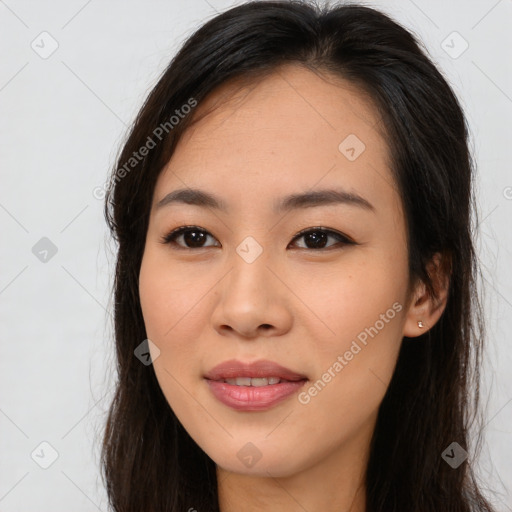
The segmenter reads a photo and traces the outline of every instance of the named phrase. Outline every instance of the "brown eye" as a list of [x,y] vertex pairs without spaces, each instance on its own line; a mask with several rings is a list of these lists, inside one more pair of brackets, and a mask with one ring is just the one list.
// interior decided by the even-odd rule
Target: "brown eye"
[[[212,246],[204,245],[208,237],[214,238],[207,231],[194,226],[184,226],[175,230],[168,234],[162,239],[162,243],[173,244],[186,249],[193,249],[209,247]],[[181,243],[177,243],[178,238],[182,237],[184,245]]]
[[[322,228],[312,228],[301,232],[293,240],[297,240],[303,237],[306,247],[299,247],[306,249],[319,250],[332,247],[334,245],[352,245],[356,243],[340,233]],[[337,240],[338,244],[333,244],[327,245],[329,238]]]

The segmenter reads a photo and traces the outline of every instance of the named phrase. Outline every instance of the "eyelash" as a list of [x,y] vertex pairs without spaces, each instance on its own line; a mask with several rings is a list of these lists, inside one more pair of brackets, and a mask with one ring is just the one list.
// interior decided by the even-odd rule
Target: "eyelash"
[[[205,246],[196,248],[190,247],[184,247],[177,244],[175,240],[181,235],[189,231],[194,231],[204,233],[210,236],[212,236],[209,232],[196,226],[182,226],[170,232],[162,237],[161,242],[163,244],[175,245],[180,250],[198,250],[208,248],[214,246]],[[358,245],[357,243],[341,233],[321,227],[314,227],[312,228],[308,228],[299,232],[292,240],[292,242],[312,232],[317,233],[319,232],[324,233],[335,238],[344,245]],[[314,251],[316,252],[330,250],[338,244],[334,244],[325,248],[316,249],[312,248],[298,248],[302,250]]]

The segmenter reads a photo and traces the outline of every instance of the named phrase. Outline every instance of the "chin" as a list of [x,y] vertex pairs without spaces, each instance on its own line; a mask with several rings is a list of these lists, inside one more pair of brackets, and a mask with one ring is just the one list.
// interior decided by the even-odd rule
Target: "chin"
[[[234,473],[259,477],[289,477],[304,469],[306,465],[304,461],[297,460],[284,450],[272,446],[268,446],[259,450],[254,445],[247,443],[242,443],[242,448],[226,451],[226,445],[224,445],[224,449],[220,454],[216,447],[211,451],[206,452],[219,468]],[[292,447],[292,454],[296,449]]]

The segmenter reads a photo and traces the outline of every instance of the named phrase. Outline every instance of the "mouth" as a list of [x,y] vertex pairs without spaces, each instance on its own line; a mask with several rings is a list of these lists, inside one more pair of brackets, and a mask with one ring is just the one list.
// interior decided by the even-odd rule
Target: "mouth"
[[271,361],[266,360],[262,360],[250,363],[245,363],[235,360],[228,360],[216,366],[206,373],[204,377],[208,380],[227,382],[232,385],[245,386],[253,386],[257,387],[261,386],[277,384],[284,381],[291,382],[295,382],[307,379],[306,375],[297,372]]
[[264,378],[241,377],[225,379],[219,382],[225,382],[231,385],[242,386],[248,386],[259,387],[278,384],[282,382],[291,382],[291,381],[277,377],[273,376],[268,378],[262,377]]
[[308,380],[306,376],[270,361],[259,361],[252,363],[244,363],[234,360],[230,360],[218,365],[208,372],[204,377],[213,395],[223,404],[240,411],[261,411],[271,408],[297,392]]

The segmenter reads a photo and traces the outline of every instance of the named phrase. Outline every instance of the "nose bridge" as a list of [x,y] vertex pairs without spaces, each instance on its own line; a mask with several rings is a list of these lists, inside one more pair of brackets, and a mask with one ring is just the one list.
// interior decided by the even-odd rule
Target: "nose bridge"
[[221,284],[220,299],[213,314],[213,319],[216,329],[221,333],[228,327],[242,335],[253,337],[258,335],[258,328],[263,325],[266,333],[269,326],[281,331],[287,327],[290,319],[285,305],[281,303],[279,284],[267,266],[272,267],[270,256],[271,251],[265,250],[262,243],[258,242],[255,237],[248,236],[241,242],[229,256],[228,263],[231,270]]
[[269,251],[264,248],[263,244],[257,241],[255,237],[251,236],[246,236],[236,248],[231,257],[232,270],[228,282],[230,288],[232,293],[240,294],[241,300],[246,294],[250,296],[256,294],[260,297],[268,290],[268,278],[269,270],[266,268],[269,263]]

